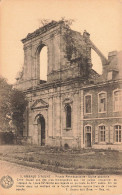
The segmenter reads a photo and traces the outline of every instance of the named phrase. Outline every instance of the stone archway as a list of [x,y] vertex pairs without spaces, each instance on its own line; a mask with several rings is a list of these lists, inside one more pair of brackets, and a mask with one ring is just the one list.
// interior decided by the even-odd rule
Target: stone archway
[[44,115],[39,115],[37,119],[38,135],[38,143],[39,145],[44,146],[45,144],[45,120],[43,116]]
[[47,73],[48,69],[48,57],[49,59],[48,52],[49,54],[48,49],[48,45],[44,42],[41,41],[37,47],[36,49],[35,56],[35,61],[36,59],[35,64],[36,73],[38,80],[39,83],[37,84],[41,84],[47,81],[47,77],[48,71]]

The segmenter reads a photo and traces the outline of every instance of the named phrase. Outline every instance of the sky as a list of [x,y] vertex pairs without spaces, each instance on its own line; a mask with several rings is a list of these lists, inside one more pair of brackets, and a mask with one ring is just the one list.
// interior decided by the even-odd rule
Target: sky
[[[21,40],[26,37],[28,33],[35,31],[36,29],[40,27],[40,20],[45,19],[55,20],[57,21],[64,17],[67,19],[74,19],[75,21],[71,28],[82,33],[85,30],[90,33],[90,38],[92,41],[107,58],[108,52],[116,50],[118,51],[122,50],[122,0],[60,0],[0,0],[0,28],[1,26],[0,35],[0,73],[3,77],[7,78],[9,83],[14,83],[17,74],[21,69],[23,65],[24,61],[23,45]],[[93,67],[96,71],[100,73],[102,68],[100,62],[99,58],[95,52],[92,52],[92,59]]]

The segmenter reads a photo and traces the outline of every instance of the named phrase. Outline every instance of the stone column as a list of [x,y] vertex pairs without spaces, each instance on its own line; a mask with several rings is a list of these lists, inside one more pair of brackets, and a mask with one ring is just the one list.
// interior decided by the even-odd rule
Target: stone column
[[73,108],[72,111],[72,116],[73,130],[73,135],[76,139],[77,135],[78,127],[78,122],[77,117],[78,119],[77,114],[78,114],[77,111],[77,94],[74,94]]
[[60,137],[60,117],[61,119],[60,112],[60,98],[61,97],[57,96],[56,101],[56,135]]
[[38,135],[39,137],[38,132],[38,125],[36,124],[33,125],[33,129],[32,142],[33,144],[37,144],[38,146]]
[[47,132],[48,137],[53,137],[53,120],[52,122],[53,118],[52,120],[53,115],[52,117],[53,113],[53,97],[51,97],[49,98],[49,102],[48,115],[48,134]]

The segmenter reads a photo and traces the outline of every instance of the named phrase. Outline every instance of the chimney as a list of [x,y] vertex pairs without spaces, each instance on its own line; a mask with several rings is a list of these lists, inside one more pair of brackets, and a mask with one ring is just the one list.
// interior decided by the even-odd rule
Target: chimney
[[111,51],[113,52],[109,52],[108,55],[108,61],[111,62],[115,57],[116,55],[117,57],[117,51]]

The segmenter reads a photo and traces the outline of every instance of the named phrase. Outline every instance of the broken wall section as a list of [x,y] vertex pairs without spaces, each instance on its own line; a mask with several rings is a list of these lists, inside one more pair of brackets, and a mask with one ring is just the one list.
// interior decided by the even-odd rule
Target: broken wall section
[[[62,50],[61,57],[61,79],[64,80],[66,79],[65,75],[67,75],[67,79],[72,78],[78,77],[83,78],[88,78],[89,76],[90,71],[92,67],[91,60],[91,48],[89,43],[89,39],[90,35],[85,30],[82,36],[79,32],[74,31],[69,28],[67,28],[63,27],[61,30],[61,52]],[[63,59],[62,57],[63,55]]]

